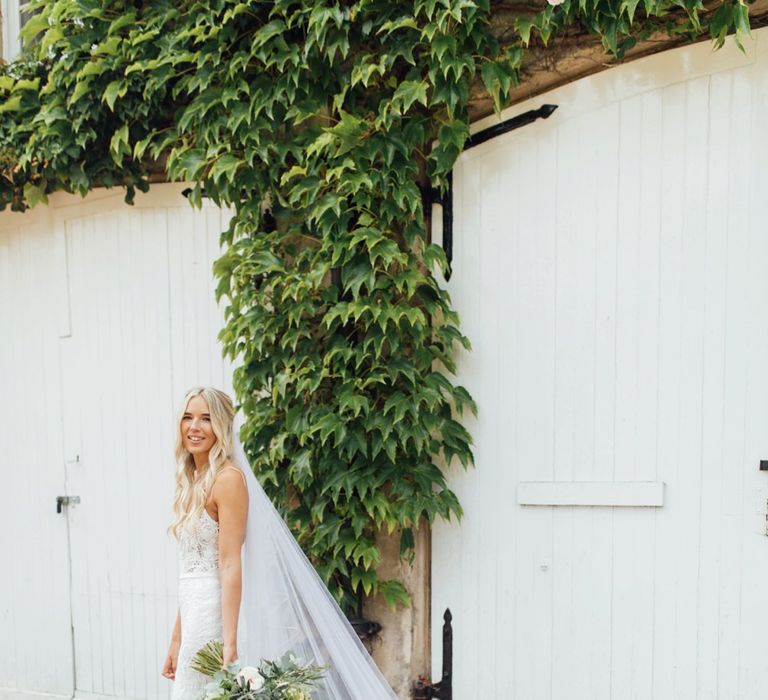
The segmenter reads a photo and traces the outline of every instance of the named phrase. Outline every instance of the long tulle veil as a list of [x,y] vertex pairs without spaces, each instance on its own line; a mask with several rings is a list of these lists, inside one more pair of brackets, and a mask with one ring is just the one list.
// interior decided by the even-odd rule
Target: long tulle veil
[[262,659],[277,659],[291,651],[301,662],[330,666],[323,679],[323,687],[312,695],[319,700],[396,700],[396,696],[366,650],[356,633],[253,474],[239,435],[243,420],[238,412],[235,417],[233,458],[244,470],[248,484],[249,504],[245,538],[242,554],[242,594],[238,630],[238,649],[242,665],[258,666]]

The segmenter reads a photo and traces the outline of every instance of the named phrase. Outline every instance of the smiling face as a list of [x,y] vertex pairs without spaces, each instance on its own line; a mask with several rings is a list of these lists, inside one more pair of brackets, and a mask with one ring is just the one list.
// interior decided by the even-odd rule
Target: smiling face
[[180,427],[183,447],[195,457],[195,463],[199,465],[207,460],[207,455],[216,441],[216,437],[213,431],[208,405],[205,399],[200,395],[191,397],[182,417]]

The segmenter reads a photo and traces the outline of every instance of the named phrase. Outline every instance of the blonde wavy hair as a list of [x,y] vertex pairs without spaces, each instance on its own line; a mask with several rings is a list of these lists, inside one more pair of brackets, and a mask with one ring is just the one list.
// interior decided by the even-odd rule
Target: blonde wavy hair
[[[233,422],[235,411],[232,399],[224,391],[208,386],[202,387],[198,386],[188,390],[177,414],[175,451],[176,465],[176,487],[173,505],[174,519],[167,531],[178,539],[182,528],[187,528],[200,517],[207,501],[216,476],[227,460],[232,459],[233,441]],[[215,441],[209,453],[209,462],[200,477],[195,477],[196,469],[193,455],[184,447],[181,428],[181,420],[187,409],[189,399],[200,395],[208,404],[212,430],[215,437]]]

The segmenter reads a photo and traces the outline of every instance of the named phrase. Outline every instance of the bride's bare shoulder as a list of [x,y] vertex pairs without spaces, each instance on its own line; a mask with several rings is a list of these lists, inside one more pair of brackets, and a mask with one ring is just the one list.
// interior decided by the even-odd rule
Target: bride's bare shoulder
[[237,478],[234,472],[239,472],[241,477],[245,480],[245,475],[242,468],[231,459],[227,459],[218,470],[215,479],[217,482],[224,475],[232,475],[226,478]]

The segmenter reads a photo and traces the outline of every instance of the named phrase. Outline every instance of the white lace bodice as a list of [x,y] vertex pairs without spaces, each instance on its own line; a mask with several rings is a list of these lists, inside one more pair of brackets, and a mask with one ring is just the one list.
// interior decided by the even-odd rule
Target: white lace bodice
[[218,539],[219,529],[218,524],[208,513],[204,508],[200,518],[193,525],[191,530],[182,529],[179,541],[179,572],[182,577],[186,575],[216,572],[218,568],[219,551],[218,546]]
[[[211,640],[222,641],[221,590],[218,567],[219,563],[219,525],[204,508],[199,517],[181,530],[178,543],[179,561],[179,609],[181,624],[181,642],[171,700],[202,700],[205,693],[205,684],[211,680],[191,667],[192,660],[198,651]],[[238,644],[241,639],[240,627],[238,627]]]

